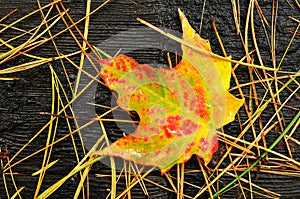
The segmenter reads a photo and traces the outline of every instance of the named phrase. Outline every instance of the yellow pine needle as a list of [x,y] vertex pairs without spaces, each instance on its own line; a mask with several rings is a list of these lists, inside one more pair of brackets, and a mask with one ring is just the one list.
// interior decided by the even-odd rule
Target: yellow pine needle
[[19,80],[19,78],[1,78],[0,76],[0,81],[8,81]]
[[22,191],[25,187],[26,186],[22,186],[21,188],[17,190],[17,192],[9,199],[14,199],[18,197],[20,197],[21,190]]
[[51,167],[59,161],[59,159],[56,160],[51,162],[41,169],[33,173],[32,172],[32,176],[35,176],[43,172]]

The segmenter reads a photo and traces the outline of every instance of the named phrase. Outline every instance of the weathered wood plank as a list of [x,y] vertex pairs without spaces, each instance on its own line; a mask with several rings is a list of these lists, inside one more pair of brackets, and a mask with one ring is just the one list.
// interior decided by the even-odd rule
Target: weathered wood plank
[[[51,112],[51,79],[48,66],[46,65],[34,69],[10,75],[21,79],[17,81],[6,81],[0,82],[0,146],[3,150],[6,145],[11,155],[15,154],[50,118],[46,115],[40,115],[39,112]],[[145,27],[136,20],[138,16],[156,25],[180,31],[180,24],[177,14],[177,8],[180,7],[186,14],[195,29],[199,29],[203,1],[171,1],[151,0],[123,1],[117,0],[110,3],[91,17],[89,40],[91,44],[96,45],[113,35],[132,28]],[[235,26],[233,20],[230,1],[224,0],[220,1],[212,0],[206,2],[206,8],[201,33],[202,37],[210,40],[213,50],[219,54],[222,54],[219,44],[215,36],[211,23],[212,18],[215,18],[218,29],[228,54],[232,55],[234,59],[239,59],[244,55],[244,50],[239,38],[236,34]],[[42,189],[43,190],[65,176],[76,164],[76,159],[71,140],[68,138],[54,147],[52,160],[60,160],[55,166],[48,171]],[[253,181],[258,185],[281,194],[287,198],[300,198],[300,179],[275,175],[259,174],[258,179]],[[32,198],[38,177],[31,177],[31,174],[39,169],[44,155],[41,153],[13,168],[13,171],[20,173],[15,176],[18,187],[27,186],[22,193],[23,198]],[[295,28],[296,24],[287,19],[288,15],[299,16],[297,8],[293,10],[282,0],[278,14],[278,28],[277,35],[278,41],[277,54],[282,55],[291,36],[284,31],[286,27]],[[90,198],[103,198],[108,194],[110,186],[110,178],[95,177],[95,174],[107,173],[103,165],[97,163],[89,175],[91,192]],[[19,8],[17,12],[2,23],[9,23],[37,8],[35,1],[18,0],[14,1],[4,0],[0,6],[0,18],[15,8]],[[141,62],[154,63],[166,63],[165,53],[158,50],[143,49],[130,53]],[[299,70],[299,45],[293,45],[282,66],[286,70],[295,72]],[[79,177],[75,176],[54,193],[53,198],[71,198],[75,192]],[[65,33],[56,39],[59,49],[65,54],[79,50],[69,33]],[[270,50],[261,25],[258,21],[255,25],[257,29],[256,34],[262,54],[267,60],[265,64],[270,65]],[[71,8],[70,14],[75,22],[85,15],[85,1],[71,1],[63,1],[66,7]],[[47,134],[46,130],[18,156],[17,161],[38,150],[45,145]],[[175,195],[152,184],[146,183],[150,198],[175,198]],[[55,51],[49,43],[33,51],[33,54],[48,57],[53,56]],[[186,174],[186,180],[200,186],[203,181],[202,174]],[[166,179],[156,172],[148,178],[162,185],[171,188]],[[16,26],[27,30],[36,26],[38,20],[31,18]],[[267,19],[271,20],[271,4],[266,1],[260,2]],[[248,2],[244,1],[241,4],[241,18],[242,32],[244,27]],[[241,82],[249,81],[247,67],[240,67],[238,72]],[[68,133],[67,126],[62,118],[57,137],[61,137]],[[223,195],[223,198],[238,198],[239,192],[236,188]],[[132,192],[133,198],[147,198],[138,186]],[[289,109],[283,109],[287,124],[291,119],[295,112]],[[11,38],[17,32],[10,30],[0,34],[1,39]],[[30,60],[26,58],[13,61],[0,67],[0,69]],[[191,186],[186,186],[185,194],[195,195],[199,190]],[[225,128],[234,135],[238,127],[236,122]],[[107,125],[108,131],[112,134],[121,131],[114,125]],[[0,176],[0,198],[5,198],[3,180]],[[11,195],[15,192],[11,181],[7,175],[7,182]],[[294,156],[295,160],[300,160],[299,146],[296,146]],[[195,159],[191,159],[186,167],[197,168]],[[269,110],[262,119],[265,123],[274,111]],[[58,62],[54,62],[53,66],[58,70],[63,78],[63,73]],[[288,104],[299,108],[299,101],[294,100]],[[61,30],[65,27],[61,21],[54,30]],[[124,189],[124,181],[118,187],[118,193]],[[18,45],[25,41],[25,37],[13,43]],[[109,93],[102,102],[110,103]],[[80,149],[79,137],[75,135],[75,141]],[[224,184],[233,178],[223,177]],[[75,71],[70,64],[66,66],[71,71]],[[131,40],[124,38],[125,43],[131,44]],[[79,56],[72,58],[72,60],[78,62]],[[283,93],[282,97],[288,97],[289,93]],[[78,27],[82,30],[84,25],[81,23]],[[111,47],[117,50],[119,46]],[[298,130],[296,137],[300,137]],[[284,147],[281,152],[286,153]],[[5,48],[0,47],[0,52]],[[33,17],[39,17],[38,13]],[[82,150],[78,151],[82,156]]]

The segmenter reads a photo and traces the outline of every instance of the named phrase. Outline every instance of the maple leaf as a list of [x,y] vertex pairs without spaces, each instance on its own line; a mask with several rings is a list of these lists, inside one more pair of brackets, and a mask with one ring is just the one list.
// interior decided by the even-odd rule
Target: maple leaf
[[[120,139],[95,154],[102,155],[118,156],[127,160],[131,160],[138,164],[158,166],[163,174],[169,170],[174,164],[186,162],[194,154],[200,156],[206,164],[211,160],[213,153],[218,149],[217,129],[234,120],[235,115],[244,102],[244,99],[238,99],[231,95],[228,91],[230,85],[231,67],[231,62],[212,57],[207,53],[200,52],[189,46],[182,44],[183,55],[181,60],[177,66],[171,69],[158,68],[154,68],[146,64],[139,64],[132,58],[124,55],[120,55],[110,59],[100,60],[101,68],[101,76],[107,87],[118,92],[117,104],[125,110],[130,111],[135,110],[141,119],[135,132]],[[182,39],[191,45],[202,49],[207,52],[211,52],[210,43],[206,40],[201,38],[190,25],[183,13],[179,9],[179,15],[182,23],[183,35]],[[230,61],[230,56],[226,58]]]

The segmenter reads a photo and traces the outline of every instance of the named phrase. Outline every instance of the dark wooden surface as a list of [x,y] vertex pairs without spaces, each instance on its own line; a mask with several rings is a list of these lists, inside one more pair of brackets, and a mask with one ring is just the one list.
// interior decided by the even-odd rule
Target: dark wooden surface
[[[15,153],[49,120],[49,116],[37,114],[41,112],[51,112],[51,83],[50,74],[47,64],[36,68],[8,76],[19,77],[19,81],[0,81],[0,146],[3,151],[6,145],[11,155]],[[183,1],[141,0],[130,1],[113,0],[91,17],[89,39],[90,44],[96,45],[114,34],[137,27],[144,27],[136,20],[137,16],[155,25],[180,31],[180,24],[177,12],[178,6],[185,12],[193,27],[198,31],[203,3],[203,0]],[[201,34],[202,37],[210,40],[213,50],[218,54],[222,54],[211,24],[212,17],[216,20],[217,26],[227,51],[235,59],[240,59],[244,54],[244,50],[236,31],[232,15],[230,0],[211,0],[206,2],[206,7]],[[76,161],[71,139],[67,139],[55,145],[52,160],[61,159],[56,165],[48,171],[42,187],[42,191],[64,176],[76,165]],[[276,192],[282,194],[283,198],[300,198],[300,178],[263,174],[259,174],[258,179],[253,181],[258,185]],[[40,153],[12,169],[20,174],[15,176],[18,187],[26,186],[26,190],[21,193],[23,198],[32,198],[38,178],[30,175],[39,169],[44,155]],[[292,10],[285,1],[280,1],[278,13],[277,34],[277,54],[282,55],[291,36],[284,31],[285,28],[295,28],[296,24],[287,19],[287,15],[299,19],[299,9]],[[5,0],[0,3],[0,18],[17,7],[18,11],[2,23],[7,24],[21,17],[37,8],[35,1],[19,0],[15,1]],[[103,198],[108,194],[110,186],[110,178],[104,178],[95,177],[96,173],[108,173],[103,165],[97,163],[89,174],[90,186],[90,198]],[[299,48],[299,36],[292,46],[282,67],[288,71],[295,72],[299,70],[300,53]],[[141,62],[152,62],[165,63],[165,53],[158,50],[150,51],[146,49],[131,54]],[[76,175],[53,194],[50,198],[72,198],[80,178]],[[70,14],[75,22],[85,15],[85,2],[81,0],[62,1],[67,8],[71,8]],[[271,64],[269,47],[261,27],[261,22],[256,22],[257,29],[256,36],[266,65]],[[78,50],[75,43],[67,32],[56,39],[59,49],[66,54]],[[18,156],[17,160],[23,158],[44,146],[47,135],[45,131]],[[174,198],[177,196],[149,183],[145,183],[151,198]],[[50,43],[32,51],[33,54],[49,57],[54,56],[55,52]],[[35,18],[41,16],[37,15],[21,22],[16,26],[27,30],[37,25]],[[155,172],[148,177],[155,182],[165,186],[170,186],[165,178],[160,176],[159,172]],[[202,176],[197,174],[187,174],[185,180],[200,186],[203,181]],[[271,19],[271,2],[261,0],[260,4],[269,22]],[[249,1],[240,1],[241,8],[242,30],[243,30]],[[242,68],[237,72],[242,83],[249,81],[246,67]],[[239,198],[239,189],[233,189],[227,193],[223,194],[221,198]],[[27,58],[21,58],[0,66],[0,69],[31,60]],[[68,130],[62,119],[57,136],[61,137],[66,134]],[[17,33],[11,29],[0,34],[0,38],[5,39],[10,38]],[[132,190],[133,198],[146,198],[138,187]],[[194,195],[199,191],[194,187],[187,185],[184,193]],[[288,124],[295,112],[286,109],[284,113]],[[0,179],[0,198],[6,198],[3,180]],[[52,64],[63,79],[63,74],[58,62]],[[234,133],[238,124],[234,123],[225,128]],[[187,167],[195,168],[196,159],[192,158],[187,164]],[[295,148],[294,159],[300,160],[299,147]],[[14,190],[11,180],[7,177],[8,190]],[[118,184],[118,191],[122,191],[125,187],[122,181]],[[294,100],[289,104],[299,108],[299,101]],[[60,31],[64,26],[60,22],[54,30]],[[13,43],[17,45],[25,41],[26,36]],[[263,119],[265,123],[272,113],[271,109]],[[106,98],[102,98],[103,102],[110,102],[109,93]],[[223,181],[228,183],[232,178],[224,176]],[[119,132],[113,127],[108,127],[110,132]],[[75,71],[72,66],[66,65],[70,71]],[[100,2],[91,4],[93,9],[97,6]],[[79,61],[79,56],[71,58],[74,61]],[[79,147],[79,139],[75,136],[76,142]],[[83,30],[82,22],[78,27]],[[284,93],[282,97],[290,95],[288,93]],[[281,152],[286,154],[284,147]],[[242,120],[246,117],[241,115]],[[1,47],[1,51],[6,49]]]

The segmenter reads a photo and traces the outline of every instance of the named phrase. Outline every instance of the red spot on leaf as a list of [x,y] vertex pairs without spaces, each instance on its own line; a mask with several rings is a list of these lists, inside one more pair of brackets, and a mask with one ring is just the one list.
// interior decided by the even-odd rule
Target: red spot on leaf
[[157,150],[154,152],[155,156],[157,156],[162,152],[159,150]]
[[138,79],[142,80],[143,78],[143,74],[139,72],[135,73],[135,75]]
[[119,84],[123,84],[127,82],[123,79],[122,79],[118,81]]
[[170,155],[170,154],[172,150],[171,146],[170,148],[169,146],[166,151],[166,155]]
[[211,150],[212,153],[216,152],[218,149],[218,139],[216,135],[212,138],[212,140],[213,146]]
[[208,142],[203,138],[201,138],[199,144],[199,149],[203,151],[206,151],[208,146]]
[[183,129],[182,127],[183,132],[185,135],[189,135],[197,131],[198,125],[193,122],[190,120],[185,120],[182,125]]
[[120,63],[117,62],[116,65],[116,69],[119,70],[121,69],[121,67]]
[[144,136],[144,139],[143,137],[144,142],[148,142],[149,140],[149,136]]
[[144,67],[144,70],[146,75],[149,79],[154,78],[155,78],[155,76],[151,69],[152,68],[146,67]]

